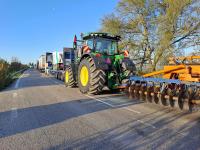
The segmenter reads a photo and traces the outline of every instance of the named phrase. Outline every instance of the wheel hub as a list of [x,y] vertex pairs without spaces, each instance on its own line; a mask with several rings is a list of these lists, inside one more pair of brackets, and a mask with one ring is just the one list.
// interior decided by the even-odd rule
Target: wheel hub
[[82,86],[86,86],[88,83],[89,79],[89,75],[88,68],[86,66],[82,66],[80,73],[80,79]]
[[65,82],[68,83],[69,81],[69,73],[70,72],[66,71],[65,76]]

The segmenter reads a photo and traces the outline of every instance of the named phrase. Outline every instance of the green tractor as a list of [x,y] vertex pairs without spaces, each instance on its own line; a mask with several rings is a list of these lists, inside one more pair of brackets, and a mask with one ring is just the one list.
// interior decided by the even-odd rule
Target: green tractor
[[65,85],[68,87],[74,87],[78,85],[79,88],[82,93],[94,94],[98,94],[102,92],[103,88],[106,86],[111,90],[117,90],[124,87],[128,80],[129,76],[133,75],[136,70],[134,63],[126,56],[128,51],[120,51],[118,48],[118,42],[120,41],[120,37],[111,35],[107,33],[89,33],[81,36],[82,40],[77,40],[75,35],[74,42],[74,49],[69,50],[67,55],[69,59],[67,62],[65,69]]

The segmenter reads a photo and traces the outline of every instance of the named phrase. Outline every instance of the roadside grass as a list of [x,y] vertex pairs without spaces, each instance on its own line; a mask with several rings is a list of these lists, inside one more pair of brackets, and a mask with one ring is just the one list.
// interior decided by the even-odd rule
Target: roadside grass
[[27,69],[24,69],[22,70],[10,73],[5,77],[3,79],[1,75],[0,79],[0,90],[2,90],[9,86],[11,84],[17,79],[21,76],[20,75]]

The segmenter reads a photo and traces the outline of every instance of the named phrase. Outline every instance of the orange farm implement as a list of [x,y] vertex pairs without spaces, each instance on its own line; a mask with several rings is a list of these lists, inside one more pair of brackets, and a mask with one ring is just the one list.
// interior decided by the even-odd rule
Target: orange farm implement
[[[165,66],[163,70],[150,73],[146,74],[141,77],[134,76],[130,77],[129,83],[126,90],[130,98],[154,103],[177,108],[184,110],[195,111],[199,109],[200,101],[200,56],[191,56],[189,57],[184,57],[170,58],[169,65]],[[156,77],[161,75],[161,77]]]

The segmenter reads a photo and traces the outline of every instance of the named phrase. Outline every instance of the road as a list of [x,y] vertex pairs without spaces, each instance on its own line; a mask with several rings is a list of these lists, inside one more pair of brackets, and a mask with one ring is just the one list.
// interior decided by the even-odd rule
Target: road
[[51,77],[47,77],[36,70],[27,70],[16,82],[6,89],[0,92],[0,149],[15,149],[20,150],[43,149],[111,149],[115,150],[120,149],[172,149],[176,150],[181,149],[200,149],[200,112],[192,113],[183,112],[154,104],[131,100],[121,93],[117,94],[113,94],[105,90],[102,95],[97,96],[85,95],[81,94],[77,88],[66,88],[62,82]]

